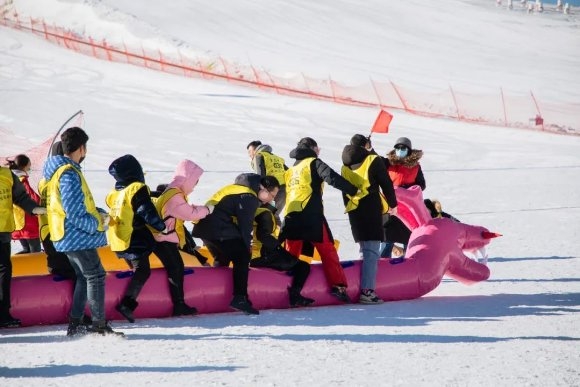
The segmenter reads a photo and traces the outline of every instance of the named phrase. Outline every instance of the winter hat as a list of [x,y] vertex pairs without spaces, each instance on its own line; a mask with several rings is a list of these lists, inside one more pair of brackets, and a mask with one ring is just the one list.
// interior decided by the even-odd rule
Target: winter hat
[[65,130],[61,135],[62,148],[65,155],[71,154],[82,146],[86,144],[89,138],[83,129],[76,127],[72,127]]
[[360,134],[356,134],[351,138],[350,143],[351,145],[356,146],[365,147],[369,142],[370,144],[370,138]]
[[402,145],[406,147],[410,150],[412,150],[412,145],[411,140],[405,137],[400,137],[402,138],[398,138],[394,146],[395,147]]
[[300,147],[313,148],[318,146],[315,140],[309,137],[304,137],[298,142],[298,146]]

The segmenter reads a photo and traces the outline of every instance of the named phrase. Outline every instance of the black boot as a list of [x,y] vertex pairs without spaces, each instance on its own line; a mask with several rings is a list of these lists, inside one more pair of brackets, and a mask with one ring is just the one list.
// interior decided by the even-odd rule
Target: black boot
[[235,295],[232,300],[229,306],[233,309],[244,312],[245,314],[252,315],[259,315],[259,311],[253,308],[253,307],[247,296]]
[[180,316],[193,315],[197,314],[197,309],[194,307],[188,306],[185,302],[181,302],[174,305],[172,315],[175,316]]
[[82,318],[75,318],[69,317],[69,324],[67,330],[67,337],[76,337],[86,335],[87,331],[87,326],[83,324]]
[[136,308],[138,306],[138,302],[134,299],[130,297],[124,296],[120,303],[116,305],[115,309],[127,319],[130,323],[134,323],[135,321],[133,314],[133,312]]
[[124,337],[124,333],[118,331],[114,331],[111,327],[107,321],[103,320],[99,321],[94,321],[92,325],[92,326],[87,328],[87,333],[94,334],[102,335],[103,336],[108,335],[112,335]]
[[295,307],[308,306],[314,302],[316,300],[310,299],[312,298],[303,297],[300,293],[300,289],[290,287],[288,288],[289,298],[289,302],[291,307]]
[[21,320],[13,317],[9,314],[11,313],[6,313],[6,315],[3,315],[0,319],[0,328],[11,328],[20,327],[21,325]]

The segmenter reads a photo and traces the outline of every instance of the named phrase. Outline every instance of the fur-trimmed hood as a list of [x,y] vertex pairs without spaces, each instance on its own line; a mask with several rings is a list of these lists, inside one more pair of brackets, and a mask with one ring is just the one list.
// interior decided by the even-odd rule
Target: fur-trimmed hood
[[413,149],[410,154],[403,158],[399,158],[395,155],[395,151],[394,149],[387,153],[386,157],[391,165],[401,165],[407,167],[413,167],[419,164],[419,162],[423,155],[423,151],[418,149]]

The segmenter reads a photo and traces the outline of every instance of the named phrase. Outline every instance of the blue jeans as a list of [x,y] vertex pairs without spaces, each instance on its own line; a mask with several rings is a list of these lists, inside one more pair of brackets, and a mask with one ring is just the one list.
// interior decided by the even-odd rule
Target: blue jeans
[[368,289],[375,290],[376,280],[376,276],[381,242],[377,240],[378,241],[359,241],[359,254],[363,261],[362,263],[361,278],[361,290]]
[[93,321],[105,321],[105,279],[106,273],[102,265],[96,249],[89,249],[84,250],[65,252],[68,258],[75,271],[77,277],[73,295],[73,300],[70,315],[71,318],[82,318],[87,300]]

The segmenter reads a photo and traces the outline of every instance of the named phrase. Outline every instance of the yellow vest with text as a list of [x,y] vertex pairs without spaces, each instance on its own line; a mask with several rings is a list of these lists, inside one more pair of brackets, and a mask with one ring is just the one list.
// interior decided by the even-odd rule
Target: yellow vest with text
[[285,173],[286,193],[286,198],[284,210],[284,216],[292,212],[301,212],[307,205],[313,193],[312,187],[311,164],[317,158],[311,157],[304,159],[294,166],[289,168]]
[[140,182],[134,182],[123,189],[119,191],[113,189],[106,197],[105,202],[110,209],[109,214],[111,218],[110,225],[106,233],[112,251],[118,252],[127,250],[130,246],[131,236],[133,232],[133,225],[134,213],[131,202],[134,196],[145,184]]
[[65,223],[66,213],[62,205],[62,200],[60,190],[60,177],[67,170],[71,169],[79,175],[81,182],[81,188],[84,198],[84,204],[86,211],[97,219],[98,223],[97,230],[103,232],[104,230],[100,215],[97,210],[93,197],[82,173],[76,168],[68,163],[58,168],[47,184],[47,215],[50,237],[52,241],[59,241],[65,236]]
[[[217,205],[224,197],[231,195],[242,194],[247,193],[257,197],[256,192],[250,188],[245,186],[236,184],[231,184],[233,185],[228,185],[222,188],[213,195],[205,204]],[[237,218],[234,216],[232,216],[232,221],[237,225]]]
[[12,189],[14,182],[12,173],[9,168],[0,167],[0,232],[10,232],[14,231],[15,227],[13,211],[13,206]]
[[266,175],[276,177],[280,185],[285,184],[285,180],[284,159],[278,156],[266,151],[261,151],[263,152],[258,152],[263,158],[265,166]]
[[[20,207],[16,205],[13,205],[14,226],[14,231],[17,231],[22,230],[25,226],[25,211]],[[22,182],[24,179],[23,175],[22,177],[19,177],[19,180]]]
[[[168,201],[175,195],[180,194],[185,202],[187,202],[187,198],[183,191],[178,188],[173,187],[167,189],[157,198],[151,198],[156,208],[159,215],[164,221],[171,217],[166,215],[165,214],[165,206]],[[175,218],[175,230],[168,230],[168,234],[174,232],[177,234],[180,248],[184,246],[186,242],[185,235],[184,220]],[[155,234],[161,233],[148,225],[147,227]]]
[[[258,240],[257,235],[257,223],[254,219],[253,228],[252,254],[251,259],[257,258],[261,256],[261,251],[262,243]],[[271,235],[276,238],[278,238],[279,231],[275,220],[274,214],[266,208],[260,207],[256,210],[255,218],[265,212],[269,213],[272,219],[272,223],[274,226],[273,230],[271,230]]]

